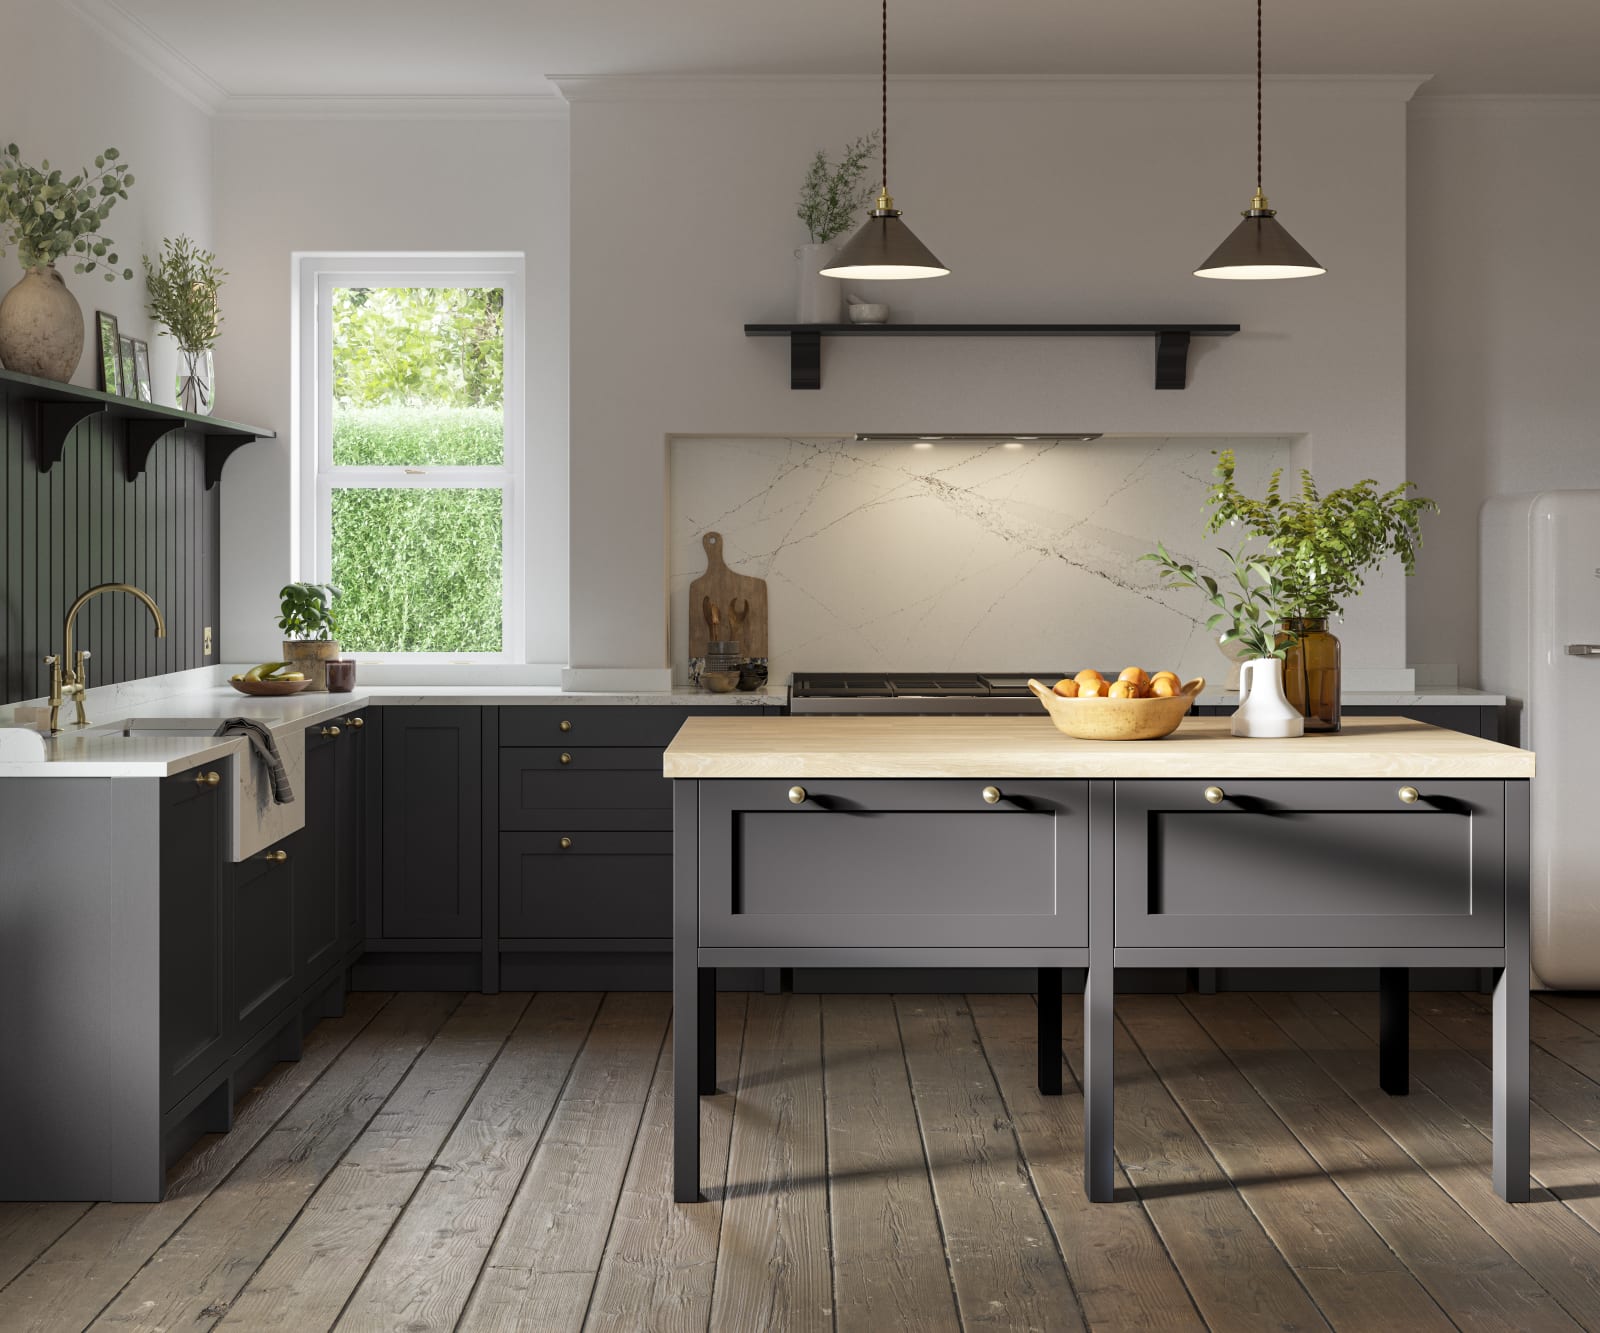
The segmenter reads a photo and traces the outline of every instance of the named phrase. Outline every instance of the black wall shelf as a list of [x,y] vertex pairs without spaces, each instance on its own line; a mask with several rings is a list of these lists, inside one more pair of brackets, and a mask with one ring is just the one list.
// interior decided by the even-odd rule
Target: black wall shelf
[[69,435],[82,422],[96,415],[126,423],[126,479],[131,482],[144,471],[155,443],[174,431],[189,429],[202,433],[205,439],[205,486],[209,491],[219,480],[224,463],[233,452],[254,440],[277,438],[274,430],[205,416],[5,370],[0,370],[0,390],[22,404],[32,404],[38,427],[39,470],[46,473],[60,461]]
[[744,325],[747,337],[787,337],[790,342],[790,389],[821,389],[821,344],[824,337],[1152,337],[1156,348],[1155,389],[1185,389],[1189,348],[1192,337],[1225,337],[1241,331],[1237,324],[1144,323],[1136,324],[816,324],[781,323]]

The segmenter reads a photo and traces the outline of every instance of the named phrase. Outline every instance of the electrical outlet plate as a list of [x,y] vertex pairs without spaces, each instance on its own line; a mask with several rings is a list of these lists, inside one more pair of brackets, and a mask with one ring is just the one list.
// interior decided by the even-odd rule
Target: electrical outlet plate
[[203,630],[203,656],[211,656],[213,652],[213,640],[212,627],[206,626]]

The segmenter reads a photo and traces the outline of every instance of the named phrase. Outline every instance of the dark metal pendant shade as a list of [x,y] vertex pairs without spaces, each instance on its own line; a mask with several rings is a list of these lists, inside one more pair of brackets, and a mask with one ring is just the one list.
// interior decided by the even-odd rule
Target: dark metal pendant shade
[[947,275],[949,271],[902,221],[898,210],[878,210],[873,212],[839,253],[821,272],[825,276],[875,281],[923,278]]
[[1295,278],[1320,275],[1327,272],[1287,231],[1277,220],[1272,210],[1252,209],[1204,263],[1194,271],[1196,276],[1209,278],[1254,280]]

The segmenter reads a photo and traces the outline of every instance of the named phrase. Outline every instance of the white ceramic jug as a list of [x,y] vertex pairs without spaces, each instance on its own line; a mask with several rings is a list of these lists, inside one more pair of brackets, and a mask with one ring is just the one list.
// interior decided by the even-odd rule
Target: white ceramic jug
[[1287,701],[1283,686],[1283,662],[1276,658],[1255,658],[1242,663],[1240,677],[1241,703],[1231,719],[1231,734],[1237,737],[1286,738],[1303,736],[1305,717]]

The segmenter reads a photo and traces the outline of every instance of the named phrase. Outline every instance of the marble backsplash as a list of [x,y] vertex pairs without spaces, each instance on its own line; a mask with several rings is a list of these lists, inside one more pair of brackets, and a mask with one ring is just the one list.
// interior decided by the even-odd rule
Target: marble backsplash
[[677,437],[670,442],[671,634],[674,678],[687,681],[687,589],[705,567],[700,535],[719,530],[732,568],[768,580],[771,680],[782,685],[797,670],[1046,670],[1135,664],[1222,680],[1227,665],[1203,628],[1207,609],[1197,594],[1161,591],[1154,566],[1137,560],[1160,539],[1175,553],[1199,557],[1214,544],[1201,531],[1215,451],[1232,446],[1239,454],[1241,484],[1257,491],[1272,468],[1289,465],[1289,438],[1107,436],[1091,442],[1029,441],[858,442],[850,438]]

